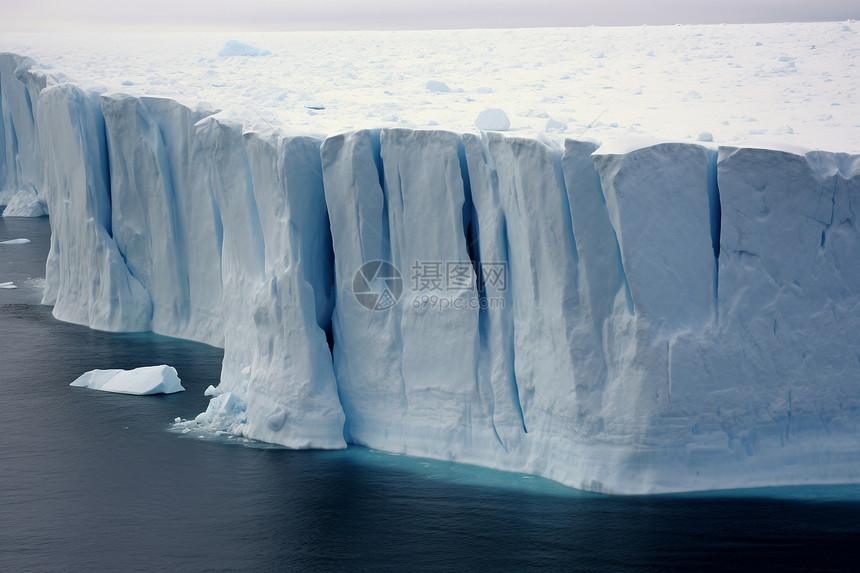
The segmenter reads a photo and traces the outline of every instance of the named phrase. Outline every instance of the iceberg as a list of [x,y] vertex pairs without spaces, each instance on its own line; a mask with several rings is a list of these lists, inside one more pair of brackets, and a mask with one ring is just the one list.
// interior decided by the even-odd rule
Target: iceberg
[[80,387],[116,393],[139,395],[168,394],[184,391],[176,371],[173,367],[165,365],[159,365],[126,370],[119,369],[93,370],[86,372],[69,385],[73,387]]
[[[858,203],[860,197],[860,155],[772,146],[768,148],[634,139],[606,142],[520,137],[500,131],[499,116],[476,132],[396,128],[356,130],[319,137],[246,127],[210,111],[165,98],[88,91],[31,69],[32,64],[13,55],[0,58],[3,133],[2,190],[32,189],[49,211],[52,232],[44,298],[59,319],[111,331],[147,330],[224,347],[222,373],[207,410],[185,424],[297,448],[344,448],[349,444],[545,476],[578,488],[619,494],[860,481],[860,339]],[[107,383],[115,374],[91,374],[82,385]]]

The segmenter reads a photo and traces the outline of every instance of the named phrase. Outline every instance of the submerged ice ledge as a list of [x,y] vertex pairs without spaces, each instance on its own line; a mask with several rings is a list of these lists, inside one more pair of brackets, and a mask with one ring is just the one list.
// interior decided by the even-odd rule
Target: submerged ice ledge
[[[1,190],[32,188],[51,216],[52,233],[44,302],[63,320],[111,331],[149,330],[224,347],[221,380],[209,408],[196,422],[244,436],[298,448],[341,448],[349,442],[389,451],[538,474],[584,489],[636,493],[809,483],[857,482],[860,477],[860,366],[856,207],[860,190],[860,157],[855,155],[668,143],[607,147],[568,139],[562,148],[536,139],[404,129],[363,130],[321,138],[253,133],[167,99],[87,92],[31,71],[32,61],[0,54]],[[359,295],[387,292],[388,302]],[[377,260],[398,271],[382,273]]]

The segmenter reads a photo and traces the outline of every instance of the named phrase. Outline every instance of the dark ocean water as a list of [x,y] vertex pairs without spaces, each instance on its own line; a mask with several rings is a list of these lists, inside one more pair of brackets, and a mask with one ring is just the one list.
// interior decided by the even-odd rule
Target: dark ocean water
[[[109,334],[55,321],[39,301],[39,283],[28,279],[43,276],[49,236],[48,220],[0,219],[0,241],[27,236],[32,244],[0,247],[0,283],[12,280],[22,288],[0,291],[0,571],[256,571],[583,570],[587,571],[741,569],[774,570],[856,570],[860,565],[860,487],[789,488],[657,497],[620,497],[581,493],[545,480],[448,463],[392,456],[355,447],[343,452],[300,452],[197,439],[168,431],[174,417],[190,418],[207,407],[203,390],[218,379],[221,351],[204,345],[148,334]],[[161,363],[176,366],[187,392],[167,396],[135,397],[68,387],[68,383],[92,368],[128,368]]]

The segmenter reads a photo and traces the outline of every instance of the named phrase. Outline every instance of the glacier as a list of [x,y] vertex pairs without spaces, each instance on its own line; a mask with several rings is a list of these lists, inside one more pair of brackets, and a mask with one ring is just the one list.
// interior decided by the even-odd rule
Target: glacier
[[[614,493],[644,493],[860,481],[860,305],[860,239],[855,219],[860,191],[860,155],[775,146],[768,148],[651,141],[597,143],[566,138],[562,143],[504,133],[387,128],[358,130],[323,137],[247,129],[205,106],[191,107],[170,99],[88,90],[53,77],[26,58],[4,53],[0,57],[0,194],[25,196],[48,211],[52,230],[44,299],[58,319],[110,331],[150,331],[224,347],[221,378],[206,412],[183,424],[298,448],[344,448],[348,444],[545,476],[577,488]],[[356,295],[357,273],[368,271],[373,289],[388,283],[390,300],[371,309]],[[398,271],[380,281],[380,260]]]

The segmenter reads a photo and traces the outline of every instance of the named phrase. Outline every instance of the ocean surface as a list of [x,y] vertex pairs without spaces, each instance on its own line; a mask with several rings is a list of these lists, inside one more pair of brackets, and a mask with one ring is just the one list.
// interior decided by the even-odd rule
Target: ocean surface
[[[580,492],[543,479],[443,462],[394,456],[357,447],[339,452],[296,451],[227,439],[215,440],[170,431],[175,417],[190,418],[206,408],[205,387],[218,381],[222,351],[204,345],[151,334],[110,334],[60,322],[39,301],[50,234],[48,219],[0,218],[0,241],[28,237],[30,244],[0,246],[0,283],[12,281],[20,288],[0,291],[0,571],[418,571],[429,570],[572,571],[751,569],[764,570],[856,570],[860,561],[860,486],[780,488],[650,497],[609,496]],[[176,367],[187,391],[169,396],[129,396],[68,387],[79,374],[95,368],[129,368],[165,363]]]

